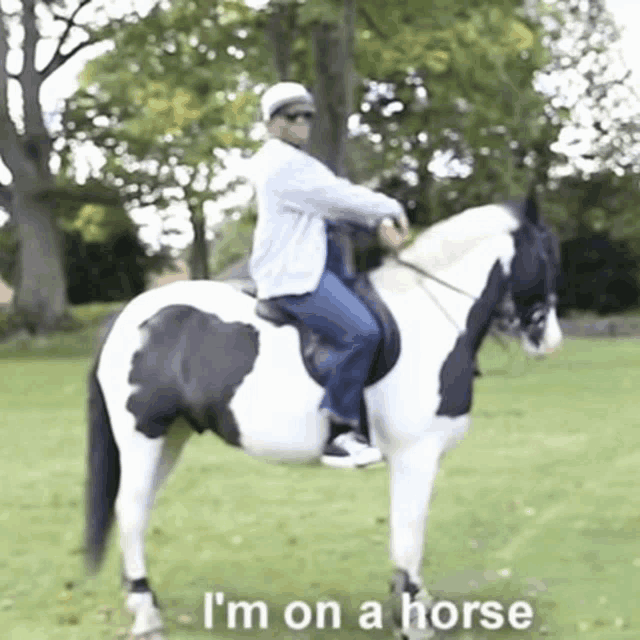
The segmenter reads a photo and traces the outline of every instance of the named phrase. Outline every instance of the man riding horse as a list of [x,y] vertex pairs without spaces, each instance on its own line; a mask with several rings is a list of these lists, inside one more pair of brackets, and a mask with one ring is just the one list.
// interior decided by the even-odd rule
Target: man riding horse
[[398,248],[408,238],[409,224],[402,205],[394,199],[338,177],[326,166],[305,151],[315,110],[313,97],[301,84],[281,81],[263,93],[261,103],[262,115],[271,136],[252,159],[249,175],[255,187],[258,207],[258,216],[249,268],[256,285],[258,298],[268,300],[299,323],[320,333],[334,348],[331,358],[332,377],[327,385],[319,409],[330,420],[331,434],[321,462],[334,467],[363,467],[381,461],[382,455],[363,433],[360,418],[360,407],[366,378],[381,337],[380,329],[373,316],[350,286],[353,276],[346,267],[343,256],[328,232],[332,225],[341,222],[354,222],[377,231],[382,242],[389,247]]

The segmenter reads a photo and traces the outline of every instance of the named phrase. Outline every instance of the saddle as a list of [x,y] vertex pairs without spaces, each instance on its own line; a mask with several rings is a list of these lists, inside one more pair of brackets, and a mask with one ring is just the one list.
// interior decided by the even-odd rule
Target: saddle
[[[347,224],[340,227],[330,227],[329,232],[341,252],[347,272],[354,276],[351,287],[372,314],[381,330],[382,337],[371,364],[365,383],[365,387],[375,384],[385,376],[397,362],[400,352],[400,333],[394,317],[371,283],[367,270],[359,272],[356,267],[354,247],[366,247],[370,242],[370,231],[364,231],[356,225]],[[256,315],[278,327],[290,325],[298,329],[301,355],[306,371],[315,382],[324,388],[328,383],[333,370],[325,363],[332,361],[328,356],[334,347],[326,342],[316,331],[305,326],[270,301],[258,299],[255,308]],[[369,439],[369,428],[367,410],[363,396],[360,401],[360,431]],[[257,299],[257,288],[253,280],[248,280],[241,288],[242,293]],[[330,439],[340,432],[340,426],[332,424]]]
[[[352,288],[372,314],[381,329],[382,338],[376,352],[366,379],[365,386],[371,386],[383,378],[397,362],[400,352],[400,334],[394,317],[371,283],[367,272],[357,274]],[[300,337],[300,349],[305,368],[313,380],[323,387],[329,382],[332,371],[325,363],[333,347],[322,338],[315,330],[305,327],[294,318],[267,300],[258,299],[255,308],[256,315],[278,327],[286,325],[291,325],[298,329]],[[251,279],[241,287],[242,292],[256,299],[258,289]]]

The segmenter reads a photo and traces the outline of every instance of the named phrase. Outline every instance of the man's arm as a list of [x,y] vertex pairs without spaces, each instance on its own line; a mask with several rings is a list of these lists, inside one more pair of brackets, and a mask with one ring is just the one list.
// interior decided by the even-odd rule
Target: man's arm
[[391,217],[401,223],[405,217],[404,210],[400,203],[385,195],[362,186],[355,185],[343,178],[339,178],[315,159],[309,158],[310,162],[304,163],[302,167],[289,165],[286,171],[281,171],[274,178],[273,191],[294,208],[299,207],[301,211],[313,215],[321,215],[337,222],[351,220],[374,228],[386,217]]

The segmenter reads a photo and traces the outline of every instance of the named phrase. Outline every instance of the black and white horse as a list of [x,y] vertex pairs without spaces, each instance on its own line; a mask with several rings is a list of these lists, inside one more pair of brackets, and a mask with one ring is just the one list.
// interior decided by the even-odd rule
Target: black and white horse
[[[245,292],[221,282],[187,280],[145,292],[131,301],[111,325],[90,377],[87,541],[89,568],[99,569],[114,514],[119,525],[124,574],[128,585],[127,607],[134,616],[133,637],[162,638],[163,622],[148,582],[144,551],[144,537],[156,493],[171,472],[185,443],[194,432],[212,431],[250,455],[283,462],[318,461],[328,436],[328,424],[316,411],[323,394],[322,350],[331,347]],[[530,198],[524,202],[482,206],[465,211],[422,232],[410,247],[364,276],[356,285],[383,327],[385,337],[371,371],[362,410],[372,437],[385,456],[390,478],[390,554],[396,569],[391,583],[397,596],[408,591],[413,600],[429,601],[421,576],[428,506],[441,456],[460,439],[469,427],[475,356],[492,321],[499,320],[519,330],[525,352],[536,357],[549,354],[563,341],[555,309],[559,263],[554,236],[539,217],[535,201]],[[431,638],[431,631],[403,630],[405,638]]]

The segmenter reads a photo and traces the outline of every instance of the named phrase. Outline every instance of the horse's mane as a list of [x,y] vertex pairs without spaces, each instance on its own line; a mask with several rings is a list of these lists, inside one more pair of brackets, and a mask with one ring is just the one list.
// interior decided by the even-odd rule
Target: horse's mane
[[491,204],[468,209],[445,220],[435,223],[417,236],[414,242],[401,253],[402,258],[431,272],[446,269],[457,262],[486,239],[493,238],[513,232],[522,226],[523,220],[517,209],[513,206],[497,204]]

